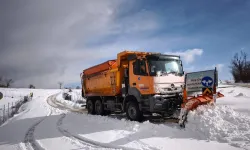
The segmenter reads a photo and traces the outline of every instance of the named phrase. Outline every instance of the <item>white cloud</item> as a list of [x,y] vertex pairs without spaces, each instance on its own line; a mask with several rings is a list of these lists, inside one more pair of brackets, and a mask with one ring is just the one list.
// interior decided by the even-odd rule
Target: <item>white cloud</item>
[[223,69],[225,65],[221,63],[217,64],[216,64],[209,66],[205,67],[205,70],[211,69],[215,69],[215,66],[217,68],[218,72],[222,72]]
[[[32,0],[25,5],[20,5],[20,9],[13,9],[14,5],[10,2],[7,6],[2,5],[5,9],[1,16],[5,23],[4,39],[5,43],[4,47],[0,52],[1,59],[0,60],[0,75],[7,76],[14,79],[16,86],[23,86],[27,87],[30,83],[34,84],[37,88],[45,88],[58,87],[57,82],[62,80],[66,84],[72,82],[80,82],[79,74],[84,69],[109,59],[115,59],[118,52],[125,50],[134,50],[162,52],[167,48],[174,47],[180,43],[199,43],[199,39],[176,35],[166,36],[152,36],[151,33],[157,30],[161,25],[157,16],[154,12],[146,10],[141,11],[137,11],[132,14],[128,13],[136,4],[136,2],[120,1],[107,0],[85,1],[77,0],[73,3],[65,0],[57,0],[45,2],[41,1],[36,2]],[[197,56],[202,56],[203,49],[191,49],[185,51],[171,52],[181,56],[185,63],[189,63],[193,62]],[[197,68],[188,66],[187,70],[194,70]],[[110,42],[109,38],[114,40]]]
[[177,55],[181,56],[182,60],[184,60],[184,62],[188,64],[194,62],[194,61],[197,56],[201,56],[203,53],[203,49],[199,49],[195,48],[196,49],[189,49],[185,51],[169,52],[164,53],[167,54]]
[[228,75],[228,70],[224,67],[225,65],[221,63],[217,64],[216,64],[209,66],[205,67],[204,71],[205,70],[215,69],[216,66],[218,73],[218,75],[219,79],[223,79],[227,78],[229,74]]
[[222,71],[224,67],[224,64],[217,64],[212,66],[214,69],[216,67],[218,71]]
[[[143,34],[148,31],[152,31],[158,27],[157,20],[154,13],[150,11],[141,11],[137,12],[132,15],[126,15],[120,14],[135,6],[135,2],[119,1],[108,0],[86,1],[77,0],[73,3],[65,0],[59,1],[56,0],[47,2],[40,1],[36,2],[32,1],[28,2],[24,5],[20,5],[19,9],[12,9],[16,4],[11,3],[0,5],[4,7],[4,13],[1,13],[0,17],[5,23],[4,30],[4,47],[0,52],[0,76],[6,76],[15,80],[14,85],[27,87],[30,83],[34,84],[37,88],[47,88],[58,87],[57,82],[60,80],[65,82],[65,84],[72,82],[80,82],[79,74],[85,68],[96,64],[111,58],[116,58],[117,53],[123,50],[128,49],[134,50],[142,47],[146,47],[142,38]],[[98,44],[110,36],[115,36],[115,41],[111,42],[104,42],[105,44]],[[94,41],[94,46],[89,46],[90,41]]]
[[[87,40],[107,34],[109,34],[111,25],[114,23],[115,13],[116,8],[123,2],[105,1],[100,0],[95,2],[83,1],[75,1],[74,3],[66,1],[33,2],[33,1],[27,2],[27,5],[20,5],[19,9],[12,9],[16,5],[13,1],[2,5],[6,6],[5,13],[0,14],[0,20],[5,21],[4,28],[0,28],[4,30],[4,47],[0,52],[0,76],[4,76],[15,79],[14,85],[27,87],[30,83],[34,83],[36,87],[48,88],[53,87],[57,87],[57,80],[62,80],[66,82],[77,81],[75,82],[80,82],[79,75],[83,68],[87,66],[90,63],[104,57],[107,57],[109,53],[101,54],[98,48],[89,50],[84,44]],[[82,45],[77,46],[78,42]]]
[[122,19],[122,21],[117,25],[117,29],[119,29],[120,33],[124,34],[125,33],[132,33],[137,32],[135,33],[149,31],[158,28],[159,25],[157,21],[157,16],[154,12],[150,11],[140,11],[130,16],[128,16]]
[[195,71],[195,66],[191,66],[185,67],[184,65],[184,70],[186,73]]

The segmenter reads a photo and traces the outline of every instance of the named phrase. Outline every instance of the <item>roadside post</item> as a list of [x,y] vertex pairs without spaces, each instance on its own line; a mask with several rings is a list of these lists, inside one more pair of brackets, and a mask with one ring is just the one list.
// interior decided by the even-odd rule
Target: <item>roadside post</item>
[[0,101],[3,97],[3,95],[0,91]]

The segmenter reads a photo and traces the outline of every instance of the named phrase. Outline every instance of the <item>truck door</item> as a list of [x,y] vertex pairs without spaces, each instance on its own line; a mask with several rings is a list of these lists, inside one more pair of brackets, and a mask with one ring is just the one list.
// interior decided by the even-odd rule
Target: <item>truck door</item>
[[149,94],[150,92],[150,80],[148,74],[146,60],[144,59],[137,59],[133,61],[130,61],[129,70],[129,84],[131,89],[135,89],[135,88],[140,91],[141,94]]

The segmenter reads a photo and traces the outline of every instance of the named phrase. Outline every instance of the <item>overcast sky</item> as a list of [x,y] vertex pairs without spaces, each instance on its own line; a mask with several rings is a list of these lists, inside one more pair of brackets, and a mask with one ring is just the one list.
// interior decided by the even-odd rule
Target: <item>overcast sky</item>
[[107,60],[116,58],[117,53],[126,49],[131,50],[140,50],[176,54],[180,55],[184,61],[184,70],[189,71],[194,71],[210,69],[216,66],[220,69],[219,77],[222,79],[230,79],[231,77],[228,67],[230,60],[235,52],[243,50],[249,53],[250,41],[250,1],[246,0],[222,0],[219,2],[215,0],[208,1],[198,0],[185,1],[175,0],[171,1],[163,0],[152,1],[146,0],[129,1],[123,0],[42,0],[38,1],[30,0],[1,0],[0,5],[0,75],[1,76],[15,79],[13,86],[18,87],[28,87],[29,84],[33,84],[38,88],[58,88],[58,81],[63,81],[67,86],[80,84],[80,74],[83,69]]

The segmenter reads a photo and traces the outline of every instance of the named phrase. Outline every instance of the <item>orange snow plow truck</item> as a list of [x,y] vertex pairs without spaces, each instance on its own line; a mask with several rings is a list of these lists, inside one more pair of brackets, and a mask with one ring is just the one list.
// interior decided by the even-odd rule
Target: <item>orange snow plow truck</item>
[[86,107],[89,114],[103,115],[107,115],[113,112],[118,113],[123,113],[125,112],[128,119],[136,121],[141,121],[143,115],[151,115],[154,113],[161,115],[165,118],[176,118],[181,127],[185,127],[188,112],[196,108],[200,105],[209,104],[216,102],[216,98],[224,96],[215,90],[218,84],[217,76],[218,76],[216,69],[197,72],[185,73],[184,74],[182,62],[179,56],[156,53],[133,51],[124,51],[117,54],[117,59],[108,61],[84,70],[81,74],[82,93],[82,97],[86,99]]

